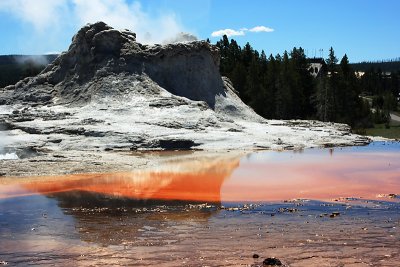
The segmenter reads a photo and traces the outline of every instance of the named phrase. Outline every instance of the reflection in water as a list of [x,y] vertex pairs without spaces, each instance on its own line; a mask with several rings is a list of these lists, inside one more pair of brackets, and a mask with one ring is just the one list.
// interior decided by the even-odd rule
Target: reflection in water
[[[156,224],[160,232],[163,227],[163,221],[194,221],[204,224],[221,204],[220,192],[222,184],[238,166],[240,157],[227,155],[191,159],[187,161],[172,162],[155,170],[120,173],[69,175],[54,177],[46,177],[3,180],[3,184],[0,188],[0,198],[7,199],[40,194],[57,201],[57,206],[61,208],[65,214],[74,216],[75,226],[81,240],[107,246],[133,242],[137,245],[143,243],[137,238],[151,221]],[[210,204],[201,204],[206,202]]]
[[137,200],[119,197],[112,197],[101,194],[81,191],[70,191],[50,194],[46,196],[57,201],[57,206],[61,208],[66,215],[72,215],[75,220],[75,227],[82,241],[100,244],[103,246],[116,245],[123,243],[134,243],[137,245],[143,243],[138,239],[144,230],[148,229],[149,221],[151,220],[152,229],[157,229],[158,232],[166,231],[164,221],[195,221],[199,223],[205,223],[211,216],[217,212],[217,207],[221,203],[205,204],[196,204],[191,201],[149,200]]
[[377,146],[376,151],[371,151],[367,148],[340,148],[335,150],[329,149],[329,153],[325,150],[309,150],[302,154],[285,152],[281,153],[267,152],[252,154],[242,161],[240,166],[222,188],[221,194],[223,201],[268,201],[301,198],[320,200],[330,200],[342,197],[354,197],[370,199],[379,199],[382,194],[400,193],[400,145],[396,144],[397,150],[386,151],[384,146]]
[[[12,262],[16,264],[38,261],[37,254],[44,255],[44,251],[54,251],[46,256],[51,264],[65,264],[59,257],[61,251],[69,258],[73,258],[77,254],[99,255],[92,251],[88,252],[86,243],[104,247],[103,256],[105,265],[113,265],[117,263],[107,258],[109,246],[134,246],[136,253],[130,260],[137,260],[148,253],[147,247],[175,244],[188,236],[188,227],[208,224],[209,219],[216,214],[221,203],[220,193],[222,184],[239,164],[240,157],[227,155],[217,156],[213,155],[205,158],[192,158],[186,161],[168,163],[155,170],[120,173],[69,175],[64,176],[14,179],[2,179],[0,189],[0,214],[1,220],[0,239],[8,242],[0,242],[0,262],[3,255],[12,255]],[[89,265],[98,264],[97,260],[89,260]],[[87,261],[89,257],[85,256],[82,260]],[[54,211],[55,206],[60,210]],[[174,234],[170,235],[173,227]],[[79,239],[83,244],[75,241]],[[37,264],[46,264],[41,261]]]
[[86,174],[76,175],[70,175],[54,177],[44,177],[20,180],[18,179],[3,181],[3,185],[0,189],[0,198],[5,198],[36,194],[51,194],[55,193],[76,191],[83,192],[89,192],[111,196],[115,199],[152,200],[174,200],[197,201],[220,202],[220,193],[222,184],[231,174],[234,169],[238,167],[239,163],[239,157],[219,156],[219,157],[196,159],[190,159],[189,161],[175,162],[170,163],[157,170],[149,170],[125,173]]
[[151,200],[173,200],[207,202],[213,203],[239,201],[271,201],[298,198],[304,198],[318,200],[329,200],[341,197],[358,197],[372,199],[376,199],[379,195],[400,192],[400,182],[399,175],[400,171],[399,150],[384,151],[380,150],[371,152],[367,149],[353,148],[348,149],[311,150],[302,153],[280,152],[262,152],[249,155],[241,161],[239,166],[239,156],[216,156],[200,158],[191,157],[187,160],[170,162],[156,170],[147,170],[125,173],[86,174],[20,179],[2,179],[0,190],[0,199],[35,194],[53,194],[59,192],[75,192],[71,199],[82,202],[77,196],[77,192],[89,192],[110,198],[132,204],[129,200],[136,200],[136,206],[140,201],[147,203]]
[[[126,173],[90,174],[0,180],[0,262],[5,261],[13,265],[73,265],[82,266],[105,265],[172,266],[260,266],[261,262],[252,258],[253,252],[265,257],[277,257],[290,266],[345,266],[349,265],[396,266],[400,259],[398,244],[400,240],[400,211],[399,198],[389,193],[400,194],[400,145],[396,144],[389,149],[378,145],[366,147],[329,150],[306,150],[301,153],[283,152],[262,152],[249,155],[240,161],[240,157],[223,155],[170,162],[159,169]],[[330,200],[341,197],[362,197],[370,200],[348,198],[342,203],[298,200],[285,202],[283,200],[302,198],[317,200]],[[258,205],[243,205],[249,202],[265,202]],[[237,204],[251,209],[237,209]],[[222,204],[232,209],[219,208]]]

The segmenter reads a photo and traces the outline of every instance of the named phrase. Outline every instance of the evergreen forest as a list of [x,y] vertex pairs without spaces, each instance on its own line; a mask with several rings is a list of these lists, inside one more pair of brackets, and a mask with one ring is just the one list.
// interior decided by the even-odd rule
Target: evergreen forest
[[281,54],[267,56],[264,51],[258,52],[248,42],[242,47],[233,39],[229,40],[226,35],[215,44],[220,48],[221,58],[220,69],[221,75],[226,76],[230,79],[242,100],[249,105],[260,115],[268,119],[315,119],[323,121],[346,123],[357,130],[373,127],[374,123],[388,123],[390,120],[389,111],[397,111],[400,88],[400,69],[385,74],[381,69],[374,69],[374,63],[363,73],[356,72],[352,67],[346,54],[339,59],[331,46],[328,57],[323,61],[321,58],[322,66],[317,75],[312,75],[310,68],[310,60],[306,57],[304,49],[294,47],[290,52],[285,51]]

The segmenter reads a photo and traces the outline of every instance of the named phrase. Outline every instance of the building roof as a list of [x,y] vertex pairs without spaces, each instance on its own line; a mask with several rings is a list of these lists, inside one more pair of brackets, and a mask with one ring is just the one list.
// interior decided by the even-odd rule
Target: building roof
[[325,60],[323,58],[319,58],[313,57],[315,58],[309,58],[307,59],[309,63],[316,63],[325,64]]

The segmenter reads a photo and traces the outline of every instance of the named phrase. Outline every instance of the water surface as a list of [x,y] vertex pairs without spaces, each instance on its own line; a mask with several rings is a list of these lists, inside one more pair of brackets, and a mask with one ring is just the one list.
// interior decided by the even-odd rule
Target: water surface
[[[257,152],[242,158],[223,154],[199,158],[194,155],[181,161],[174,160],[156,169],[125,173],[86,174],[55,177],[5,178],[0,180],[0,261],[12,265],[69,265],[90,266],[95,265],[172,266],[259,266],[264,258],[277,257],[287,266],[397,266],[400,259],[400,200],[397,195],[400,191],[400,143],[374,143],[365,147],[305,150],[300,152]],[[259,260],[251,258],[254,253],[260,254]]]

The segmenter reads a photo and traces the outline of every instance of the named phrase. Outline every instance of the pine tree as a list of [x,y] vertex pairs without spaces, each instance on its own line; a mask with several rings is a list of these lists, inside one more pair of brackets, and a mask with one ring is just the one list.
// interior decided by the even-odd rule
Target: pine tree
[[331,72],[331,74],[335,72],[337,68],[336,65],[338,61],[334,53],[333,47],[332,46],[329,50],[329,55],[327,59],[326,58],[327,69],[328,67],[328,72]]
[[249,67],[252,60],[253,59],[254,51],[250,44],[247,42],[244,47],[242,53],[242,57],[243,63],[247,69]]
[[246,94],[249,100],[250,99],[249,103],[252,108],[259,114],[263,114],[264,104],[264,93],[265,89],[262,86],[262,82],[260,78],[260,65],[257,56],[254,54],[248,70],[246,81]]
[[337,107],[337,98],[336,98],[338,87],[338,73],[337,64],[338,60],[335,55],[333,48],[331,47],[329,51],[329,55],[326,61],[327,63],[327,67],[328,73],[326,86],[325,87],[327,100],[326,98],[325,103],[326,103],[325,107],[327,110],[326,114],[325,121],[335,121],[336,117]]
[[275,59],[272,54],[271,54],[268,59],[267,64],[267,69],[268,71],[264,74],[263,83],[265,87],[266,94],[265,99],[265,111],[266,117],[271,119],[276,118],[276,94],[278,83],[278,78],[280,70],[280,62],[275,60]]
[[334,117],[334,106],[333,95],[332,93],[333,91],[329,82],[329,78],[326,75],[319,77],[317,82],[316,99],[316,103],[317,117],[319,120],[326,121],[332,121]]
[[234,67],[233,71],[232,71],[231,75],[228,76],[231,80],[235,88],[239,93],[239,95],[243,102],[247,103],[250,101],[245,93],[246,81],[247,75],[247,71],[243,64],[239,61]]
[[280,60],[280,56],[276,58],[278,62],[280,62],[281,66],[280,72],[278,78],[276,85],[276,96],[275,100],[276,108],[276,117],[279,119],[287,119],[292,117],[292,107],[293,107],[291,91],[291,81],[290,64],[289,57],[287,51],[285,51],[281,60]]

